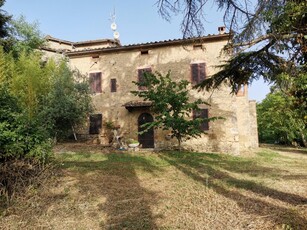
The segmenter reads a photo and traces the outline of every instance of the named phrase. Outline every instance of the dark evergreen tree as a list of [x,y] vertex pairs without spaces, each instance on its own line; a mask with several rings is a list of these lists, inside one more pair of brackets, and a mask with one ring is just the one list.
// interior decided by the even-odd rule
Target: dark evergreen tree
[[[269,82],[274,83],[281,83],[280,73],[286,73],[294,77],[301,72],[306,72],[307,46],[307,3],[303,0],[259,0],[255,3],[247,0],[213,0],[219,10],[224,11],[224,22],[230,33],[229,42],[225,49],[226,52],[230,52],[233,56],[222,66],[222,70],[212,76],[198,86],[208,89],[212,88],[216,88],[221,84],[227,82],[232,86],[233,92],[237,91],[241,84],[251,83],[260,77]],[[206,0],[159,0],[157,3],[159,11],[164,18],[169,19],[173,13],[181,13],[184,15],[182,23],[183,36],[202,35],[204,31],[203,23],[205,19],[204,16],[211,3]]]
[[5,2],[5,0],[0,0],[0,34],[0,38],[4,38],[8,36],[9,34],[9,21],[11,20],[11,16],[7,14],[7,12],[1,9],[2,5],[3,6]]

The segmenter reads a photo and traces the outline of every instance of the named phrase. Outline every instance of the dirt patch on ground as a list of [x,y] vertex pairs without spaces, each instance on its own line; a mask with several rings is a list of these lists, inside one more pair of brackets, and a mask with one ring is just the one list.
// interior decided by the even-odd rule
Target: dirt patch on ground
[[112,149],[82,144],[64,144],[56,146],[55,150],[60,166],[58,174],[54,176],[50,183],[37,190],[29,190],[27,195],[17,204],[8,209],[5,216],[0,219],[0,229],[224,229],[307,229],[307,159],[303,156],[284,153],[280,154],[268,149],[260,149],[256,156],[239,157],[217,154],[165,152],[156,153],[148,152],[133,152],[119,151],[115,153]]

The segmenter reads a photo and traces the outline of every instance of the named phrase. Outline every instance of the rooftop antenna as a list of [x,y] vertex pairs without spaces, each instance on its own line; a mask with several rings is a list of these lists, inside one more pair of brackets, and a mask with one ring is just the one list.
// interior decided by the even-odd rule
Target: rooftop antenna
[[115,22],[116,18],[115,9],[115,7],[112,14],[111,12],[110,18],[111,24],[111,28],[113,32],[113,36],[115,40],[118,40],[120,35],[118,31],[117,30],[117,24]]

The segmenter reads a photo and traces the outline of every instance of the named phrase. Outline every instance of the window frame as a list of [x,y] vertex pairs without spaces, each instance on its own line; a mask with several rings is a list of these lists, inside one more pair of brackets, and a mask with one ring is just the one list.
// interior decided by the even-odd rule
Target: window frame
[[117,79],[116,78],[112,78],[111,80],[110,78],[110,87],[111,87],[110,91],[111,93],[116,92],[117,92]]
[[[139,68],[138,71],[138,83],[141,83],[144,78],[144,72],[147,72],[152,73],[152,68],[150,67],[146,67],[144,68]],[[147,87],[143,86],[138,86],[138,90],[147,90]]]
[[149,50],[147,49],[145,50],[141,50],[140,53],[142,55],[148,55],[149,54]]
[[[205,108],[206,109],[193,110],[193,120],[197,118],[208,119],[209,117],[209,109]],[[208,131],[210,129],[209,122],[208,120],[203,122],[200,125],[200,129],[203,131]]]
[[93,72],[89,73],[89,80],[90,88],[92,93],[102,93],[102,73],[100,72]]
[[96,114],[91,114],[89,117],[89,134],[92,135],[99,134],[101,129],[102,129],[102,114],[100,113]]
[[192,85],[196,85],[200,83],[207,78],[207,70],[206,72],[207,67],[205,62],[200,62],[198,63],[192,63],[190,64],[191,74],[191,81]]

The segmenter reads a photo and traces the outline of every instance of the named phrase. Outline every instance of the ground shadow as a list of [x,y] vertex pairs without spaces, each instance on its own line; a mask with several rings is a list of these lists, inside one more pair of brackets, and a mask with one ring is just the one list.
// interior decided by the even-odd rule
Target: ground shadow
[[261,144],[260,147],[268,148],[274,150],[287,153],[292,152],[290,153],[307,154],[307,148],[301,147],[300,148],[292,146],[282,145],[266,144]]
[[[248,161],[232,164],[232,157],[220,157],[216,154],[182,153],[161,153],[160,157],[165,160],[191,178],[214,190],[219,194],[225,197],[235,201],[244,212],[261,216],[265,216],[278,225],[287,224],[298,229],[302,229],[307,226],[307,220],[295,212],[291,208],[287,208],[264,201],[254,196],[243,195],[240,191],[240,189],[250,191],[263,197],[270,197],[285,202],[291,205],[307,205],[307,198],[294,194],[278,191],[250,180],[236,179],[227,172],[247,172]],[[269,169],[256,164],[251,164],[249,169],[252,173],[253,170],[260,171],[267,171]],[[280,173],[280,169],[274,172],[274,168],[269,170],[272,173]],[[286,218],[287,223],[284,222]],[[238,188],[238,190],[232,188]]]
[[[35,198],[30,197],[29,206],[20,216],[18,220],[18,229],[36,228],[57,229],[62,226],[65,229],[75,228],[80,229],[85,229],[85,226],[94,229],[107,229],[157,229],[155,221],[163,216],[154,215],[152,209],[159,201],[159,197],[155,192],[145,188],[140,184],[144,181],[143,174],[150,178],[156,173],[162,170],[145,157],[125,152],[118,154],[109,154],[95,155],[96,158],[92,158],[93,154],[67,154],[63,153],[61,163],[55,176],[55,181],[42,190],[42,194]],[[79,156],[78,160],[73,160],[75,156]]]
[[306,148],[304,149],[297,149],[289,148],[289,149],[281,147],[273,147],[275,148],[271,148],[274,150],[287,153],[291,152],[291,153],[306,154],[307,156],[307,152]]
[[88,161],[84,162],[65,162],[65,164],[73,164],[82,172],[81,179],[84,183],[78,185],[82,193],[86,194],[89,191],[94,192],[93,197],[104,197],[104,200],[98,204],[99,212],[107,214],[105,220],[100,220],[100,227],[103,229],[156,229],[155,218],[152,213],[151,206],[157,202],[157,197],[155,193],[144,188],[140,185],[140,181],[136,173],[136,168],[152,173],[156,170],[155,166],[145,159],[134,155],[132,156],[126,153],[116,157],[114,154],[107,154],[107,160],[99,162],[92,162]]

